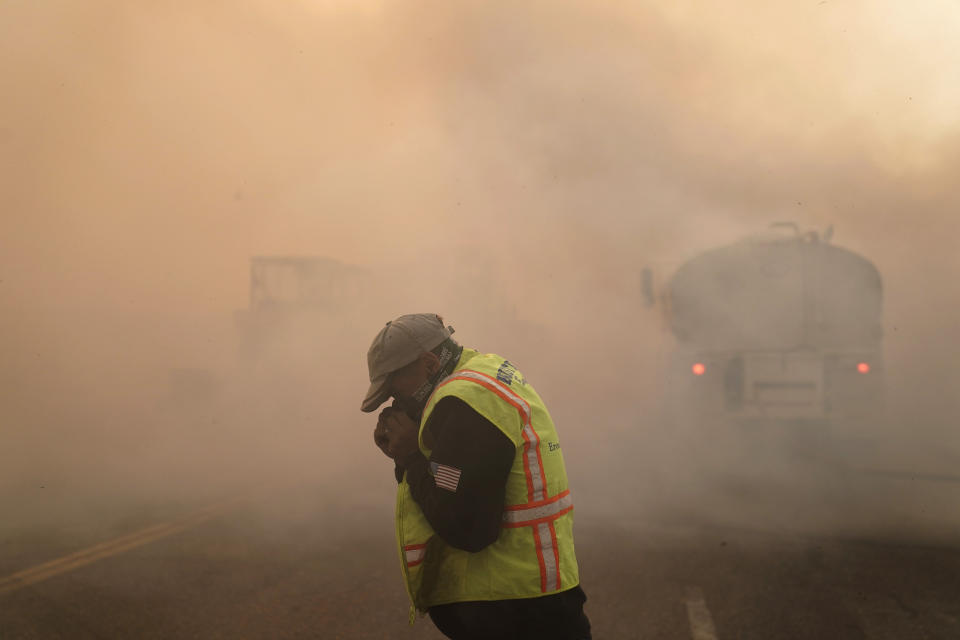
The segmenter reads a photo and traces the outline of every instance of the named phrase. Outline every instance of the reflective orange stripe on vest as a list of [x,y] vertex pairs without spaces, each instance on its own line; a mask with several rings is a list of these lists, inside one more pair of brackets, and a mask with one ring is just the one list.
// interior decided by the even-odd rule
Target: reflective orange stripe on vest
[[526,476],[528,503],[507,506],[503,518],[503,527],[531,527],[535,542],[541,577],[541,591],[546,593],[558,590],[561,585],[558,546],[553,521],[572,510],[572,500],[568,490],[548,498],[546,479],[539,446],[540,440],[532,425],[530,406],[525,400],[492,376],[476,371],[465,369],[454,373],[451,377],[443,381],[440,386],[456,380],[470,381],[480,385],[492,392],[518,410],[522,425],[524,471]]
[[503,527],[516,527],[531,526],[553,521],[572,510],[573,505],[569,489],[547,500],[519,505],[507,506],[503,516]]
[[426,544],[424,543],[404,546],[404,551],[406,563],[408,567],[413,567],[422,563],[426,553]]

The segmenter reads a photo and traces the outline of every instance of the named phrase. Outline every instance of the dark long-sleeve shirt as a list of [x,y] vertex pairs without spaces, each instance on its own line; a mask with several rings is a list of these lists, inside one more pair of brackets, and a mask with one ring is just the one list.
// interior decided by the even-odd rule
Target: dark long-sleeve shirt
[[[515,456],[515,446],[501,430],[457,397],[445,397],[437,403],[425,428],[433,442],[429,461],[418,450],[398,462],[398,476],[405,469],[413,497],[436,533],[450,546],[470,552],[479,551],[496,540],[502,524],[507,478]],[[435,481],[435,474],[441,477]]]

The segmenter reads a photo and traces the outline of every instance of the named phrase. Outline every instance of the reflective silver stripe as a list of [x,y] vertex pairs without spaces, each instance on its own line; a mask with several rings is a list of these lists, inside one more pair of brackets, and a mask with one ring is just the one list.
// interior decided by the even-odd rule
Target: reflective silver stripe
[[533,495],[534,499],[543,499],[546,497],[545,484],[545,480],[541,472],[537,454],[539,447],[539,438],[528,421],[524,426],[524,430],[527,434],[530,445],[526,450],[527,462],[528,467],[531,473],[531,481],[533,488]]
[[505,510],[503,514],[503,521],[513,524],[528,522],[537,520],[548,517],[555,516],[562,511],[572,506],[572,498],[568,492],[565,496],[553,502],[528,508]]
[[425,546],[417,548],[409,549],[405,549],[405,558],[408,566],[420,562],[424,558],[426,551]]
[[451,379],[465,378],[494,385],[499,393],[515,405],[521,415],[523,426],[522,430],[525,436],[525,460],[526,468],[529,470],[534,499],[544,499],[546,495],[546,482],[541,470],[538,457],[538,453],[540,440],[531,423],[531,411],[528,403],[520,396],[491,376],[482,373],[469,370],[462,370],[451,375]]
[[556,559],[554,555],[553,541],[551,535],[549,523],[542,523],[536,526],[535,534],[538,539],[538,545],[541,550],[541,555],[543,566],[545,570],[545,582],[543,586],[545,592],[550,592],[558,590],[557,568]]
[[527,458],[527,468],[530,469],[530,482],[533,486],[533,500],[542,500],[547,497],[546,484],[546,480],[540,470],[540,463],[537,457],[537,452],[540,447],[540,438],[528,421],[523,426],[523,432],[527,435],[526,439],[530,444],[524,453]]

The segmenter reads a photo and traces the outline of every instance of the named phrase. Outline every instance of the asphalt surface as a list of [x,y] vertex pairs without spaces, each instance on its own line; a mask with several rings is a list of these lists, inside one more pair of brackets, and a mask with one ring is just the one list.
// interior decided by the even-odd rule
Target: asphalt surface
[[[791,486],[788,477],[736,470],[682,485],[651,476],[641,482],[661,484],[634,501],[636,479],[617,482],[618,491],[596,491],[606,483],[591,483],[576,496],[577,549],[595,638],[792,639],[820,638],[890,640],[960,639],[960,479],[942,469],[935,472],[869,466],[824,472],[818,481]],[[441,638],[427,618],[408,626],[408,609],[392,534],[390,482],[362,488],[347,504],[332,499],[343,492],[317,477],[274,486],[247,487],[99,512],[97,519],[69,517],[4,529],[0,544],[0,639],[66,638],[73,640],[116,638]]]

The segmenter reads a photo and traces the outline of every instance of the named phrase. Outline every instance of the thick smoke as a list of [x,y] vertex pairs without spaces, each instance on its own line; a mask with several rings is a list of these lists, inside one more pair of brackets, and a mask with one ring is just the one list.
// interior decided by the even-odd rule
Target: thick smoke
[[[650,265],[659,284],[687,258],[783,219],[814,229],[836,226],[836,242],[874,260],[884,280],[889,422],[877,431],[912,445],[898,462],[916,469],[940,465],[927,451],[956,451],[956,438],[945,439],[956,414],[958,304],[954,178],[958,167],[959,63],[953,39],[960,13],[943,0],[907,9],[894,2],[815,3],[785,7],[758,2],[713,8],[697,3],[404,3],[153,3],[141,6],[104,0],[79,8],[69,3],[7,3],[0,11],[0,72],[6,80],[0,122],[4,230],[0,238],[2,497],[24,515],[4,522],[25,527],[80,494],[107,505],[206,493],[303,477],[330,483],[346,469],[383,467],[383,479],[365,486],[390,498],[389,466],[370,445],[370,422],[356,410],[365,386],[364,351],[383,321],[403,312],[430,310],[444,314],[466,344],[511,357],[537,386],[557,419],[574,480],[598,500],[610,478],[597,468],[644,466],[671,436],[661,429],[662,367],[673,345],[656,312],[642,307],[639,272]],[[245,357],[234,314],[247,306],[249,258],[256,255],[319,255],[364,268],[369,276],[339,308],[280,326],[268,352]],[[625,482],[652,500],[674,478]],[[662,466],[683,469],[697,462],[679,458]],[[39,485],[59,497],[37,502]]]

